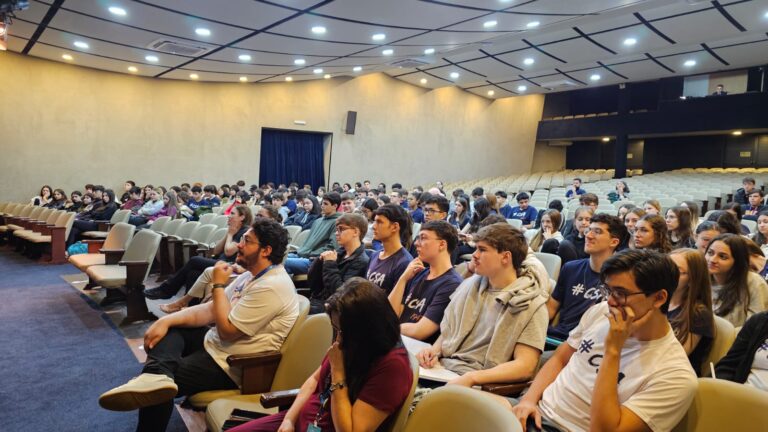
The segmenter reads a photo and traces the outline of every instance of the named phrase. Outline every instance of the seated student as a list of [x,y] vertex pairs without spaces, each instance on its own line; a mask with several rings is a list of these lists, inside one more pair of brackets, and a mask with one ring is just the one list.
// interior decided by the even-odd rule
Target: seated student
[[243,204],[247,204],[250,198],[249,192],[243,190],[239,190],[241,191],[236,192],[234,196],[229,200],[227,205],[222,214],[225,215],[229,215],[234,208],[238,205]]
[[756,182],[754,178],[750,177],[745,177],[742,181],[743,187],[738,189],[737,190],[733,197],[733,201],[741,205],[748,205],[749,203],[748,198],[752,191],[756,190]]
[[471,192],[470,196],[471,200],[470,201],[470,205],[471,213],[473,213],[474,215],[475,210],[474,206],[477,200],[481,198],[485,198],[484,191],[485,190],[481,187],[475,187]]
[[142,198],[143,192],[141,188],[133,186],[128,192],[128,199],[123,201],[119,209],[127,210],[136,211],[144,205],[144,201]]
[[[209,258],[198,256],[193,257],[177,272],[157,287],[144,290],[144,296],[149,299],[169,299],[174,295],[184,286],[188,287],[187,293],[179,299],[169,304],[161,305],[160,309],[164,312],[171,313],[179,310],[185,307],[195,300],[204,300],[210,296],[213,267],[218,261],[224,261],[230,263],[235,263],[239,244],[243,236],[253,222],[253,217],[250,209],[244,205],[239,205],[228,217],[228,227],[227,235],[215,245],[212,253],[215,258]],[[242,273],[239,268],[235,268],[235,273]]]
[[52,197],[52,189],[49,185],[44,185],[41,189],[39,195],[35,197],[30,200],[31,204],[35,206],[43,206],[47,204],[51,201]]
[[521,220],[524,228],[531,228],[536,219],[538,212],[535,208],[529,205],[529,197],[527,193],[521,192],[516,197],[516,199],[518,206],[512,208],[510,219],[516,219]]
[[64,210],[77,213],[83,205],[82,200],[83,194],[79,191],[73,191],[70,195],[70,199],[64,206]]
[[417,358],[422,367],[431,368],[438,363],[461,376],[448,383],[469,386],[505,382],[515,382],[530,378],[534,373],[544,346],[547,320],[546,295],[532,269],[522,265],[529,249],[522,232],[506,223],[497,223],[482,228],[476,235],[477,249],[473,255],[476,275],[464,280],[454,293],[441,321],[440,330],[441,334],[434,344],[418,353]]
[[728,352],[718,363],[715,370],[715,378],[727,380],[748,385],[768,392],[768,341],[768,312],[762,312],[754,315],[746,321]]
[[392,188],[391,192],[389,193],[390,203],[395,204],[399,206],[403,205],[402,201],[404,200],[406,192],[398,188],[395,188],[396,185],[393,185]]
[[692,201],[682,201],[679,206],[683,207],[688,208],[691,214],[691,230],[694,231],[698,226],[700,222],[700,209],[698,204]]
[[766,283],[758,274],[749,271],[749,252],[746,244],[747,240],[738,235],[730,234],[722,234],[712,240],[707,249],[705,254],[712,285],[714,312],[732,323],[736,327],[742,326],[747,319],[754,314],[767,309],[766,297],[768,290]]
[[88,214],[92,211],[94,206],[93,197],[92,193],[84,193],[82,197],[82,203],[76,213],[76,219],[81,219],[84,215]]
[[469,222],[470,218],[469,203],[467,199],[463,197],[458,197],[454,203],[454,210],[449,214],[448,222],[459,230],[462,231]]
[[507,201],[508,197],[507,192],[500,190],[495,193],[496,199],[499,207],[498,212],[500,214],[506,219],[511,219],[512,217],[513,208],[509,204]]
[[[211,211],[210,203],[204,198],[201,186],[193,186],[191,189],[191,198],[186,203],[186,207],[192,212],[187,218],[192,221],[198,220],[200,215]],[[149,192],[146,192],[146,198],[150,200]]]
[[335,238],[341,249],[322,252],[309,268],[308,277],[310,292],[310,314],[322,313],[326,311],[325,305],[329,298],[334,293],[348,280],[355,277],[365,277],[369,262],[362,240],[366,233],[368,224],[364,216],[353,213],[343,213],[336,219]]
[[203,199],[207,201],[210,207],[216,207],[221,206],[221,199],[216,195],[217,191],[216,186],[212,185],[206,185],[203,189]]
[[455,255],[454,264],[459,264],[459,258],[464,255],[470,254],[475,251],[475,244],[473,240],[473,236],[481,227],[481,223],[492,214],[492,208],[490,202],[485,198],[479,198],[474,201],[475,209],[468,224],[459,232],[459,238],[460,242],[457,253]]
[[351,213],[355,211],[355,199],[354,194],[348,192],[344,192],[346,193],[341,194],[341,204],[339,210],[343,213]]
[[156,213],[148,217],[147,222],[143,227],[145,228],[150,226],[156,220],[161,217],[167,216],[173,219],[180,217],[181,208],[181,204],[175,191],[172,189],[165,193],[163,200],[163,207]]
[[150,195],[153,190],[154,190],[154,186],[150,184],[148,184],[143,187],[142,191],[142,195],[141,197],[142,201],[146,201],[150,199]]
[[377,208],[374,212],[374,221],[373,225],[374,239],[380,241],[384,249],[372,255],[366,275],[366,278],[384,290],[386,294],[390,293],[407,266],[413,258],[408,251],[412,235],[412,229],[410,217],[401,206],[394,204],[387,204]]
[[742,235],[742,226],[737,218],[734,214],[734,212],[730,212],[723,210],[716,210],[708,216],[707,221],[716,222],[718,229],[721,233],[729,233],[737,235]]
[[630,236],[628,240],[627,247],[631,249],[635,249],[634,240],[634,236],[638,220],[647,214],[642,208],[638,207],[631,208],[633,209],[628,210],[623,219],[624,220],[624,224],[628,231]]
[[678,281],[678,270],[670,258],[653,251],[626,250],[613,256],[604,263],[601,272],[604,295],[608,300],[589,309],[567,339],[540,370],[526,394],[519,400],[506,401],[526,431],[534,427],[548,431],[619,431],[672,430],[685,414],[697,390],[696,376],[666,317],[667,307]]
[[743,215],[743,219],[746,219],[756,221],[760,212],[768,209],[768,207],[763,205],[763,193],[761,189],[756,189],[751,191],[748,197],[749,204],[745,205],[742,205]]
[[418,256],[411,261],[388,296],[389,301],[400,321],[402,334],[412,338],[433,343],[439,334],[440,323],[451,296],[462,281],[461,276],[452,268],[451,255],[458,242],[456,230],[447,222],[443,220],[424,222],[415,243]]
[[669,253],[672,249],[667,232],[667,225],[665,219],[658,215],[648,214],[639,219],[636,226],[634,237],[634,249],[649,249],[656,250],[662,253]]
[[768,209],[760,212],[757,218],[757,229],[755,233],[751,239],[760,247],[764,254],[768,254]]
[[561,258],[563,264],[573,260],[586,258],[588,254],[584,251],[585,241],[585,232],[589,226],[590,221],[594,214],[594,210],[591,207],[583,206],[576,209],[571,226],[574,228],[570,235],[565,235],[565,239],[560,242],[557,253]]
[[294,225],[302,227],[302,231],[310,229],[315,220],[316,220],[320,217],[321,207],[316,198],[311,195],[304,195],[301,202],[301,207],[297,208],[296,213],[288,218],[284,225]]
[[618,180],[615,186],[615,190],[607,195],[611,203],[618,201],[629,200],[630,188],[629,190],[628,186],[624,180]]
[[63,209],[67,202],[67,197],[65,192],[61,189],[55,189],[53,192],[52,199],[48,203],[43,205],[43,207],[50,208],[55,210],[59,210]]
[[628,203],[627,203],[620,206],[617,212],[617,215],[623,222],[626,215],[630,211],[635,208],[637,208],[634,204]]
[[295,252],[289,253],[284,263],[286,270],[290,275],[307,273],[312,259],[319,257],[322,252],[329,250],[333,250],[337,247],[334,234],[336,221],[341,214],[336,211],[341,201],[339,193],[332,192],[325,195],[322,201],[321,212],[321,217],[315,220],[311,226],[309,234],[304,244],[298,248]]
[[722,208],[723,210],[732,215],[737,219],[740,230],[740,234],[745,235],[749,235],[750,231],[748,227],[741,223],[743,216],[743,210],[742,206],[734,202],[725,204]]
[[127,383],[106,392],[100,396],[99,403],[103,408],[119,411],[139,409],[138,431],[165,430],[174,408],[173,398],[210,390],[238,389],[240,382],[240,370],[229,366],[226,360],[229,355],[273,351],[280,348],[299,315],[299,302],[293,283],[281,264],[288,242],[288,233],[275,221],[260,219],[255,221],[238,246],[237,263],[247,270],[227,287],[233,267],[225,262],[218,262],[213,274],[213,290],[212,301],[164,316],[150,326],[143,337],[147,360],[140,375]]
[[289,218],[290,210],[285,204],[284,195],[279,192],[274,192],[269,195],[269,199],[265,199],[265,203],[268,203],[276,207],[281,216],[281,220],[285,221]]
[[149,199],[131,215],[128,222],[133,225],[139,226],[145,224],[154,216],[162,210],[165,205],[164,199],[162,199],[163,195],[159,189],[150,192]]
[[[368,223],[368,229],[362,243],[366,248],[380,250],[381,246],[380,242],[374,242],[373,228],[374,216],[374,211],[380,206],[375,198],[367,198],[361,205],[359,210],[365,217]],[[374,243],[378,243],[379,249],[374,248]]]
[[582,180],[579,178],[574,178],[571,187],[566,192],[565,197],[569,200],[574,198],[578,198],[587,192],[581,188]]
[[337,330],[336,339],[319,367],[305,382],[289,410],[254,420],[229,430],[231,432],[313,431],[318,432],[347,431],[370,431],[381,430],[381,425],[401,408],[410,391],[413,379],[407,352],[402,345],[396,317],[387,304],[384,294],[371,283],[360,278],[352,278],[329,301],[328,310],[333,326]]
[[424,215],[423,210],[419,207],[419,203],[422,195],[422,193],[418,192],[413,192],[408,195],[407,202],[409,215],[414,223],[420,223],[420,224],[424,222]]
[[98,221],[108,221],[113,215],[118,208],[114,200],[115,196],[113,190],[107,189],[103,194],[99,201],[94,200],[94,208],[89,212],[80,214],[81,218],[75,220],[70,230],[69,236],[67,240],[67,246],[75,243],[83,232],[98,230]]
[[680,206],[676,206],[667,210],[665,220],[668,235],[670,243],[672,249],[687,248],[691,248],[695,246],[695,241],[693,237],[691,226],[691,213],[687,208]]
[[552,338],[563,341],[567,339],[570,332],[577,326],[587,309],[603,300],[601,290],[600,270],[607,259],[609,259],[628,236],[627,230],[618,217],[605,214],[596,214],[591,219],[589,226],[585,231],[585,244],[584,248],[588,258],[570,261],[563,265],[555,287],[547,303],[548,315],[551,323],[559,312],[559,319],[557,324],[548,326],[547,335]]
[[670,257],[678,267],[680,275],[677,288],[671,298],[667,315],[674,332],[687,354],[694,370],[699,375],[704,359],[708,356],[715,334],[714,313],[712,303],[712,293],[707,263],[703,255],[694,249],[683,248],[674,250],[670,253]]
[[647,214],[654,215],[659,215],[661,212],[661,205],[657,200],[651,199],[643,202],[642,207],[646,212]]
[[529,241],[529,245],[533,251],[551,253],[556,254],[559,247],[559,243],[564,239],[562,235],[559,231],[559,227],[561,222],[561,215],[557,210],[549,209],[544,212],[541,221],[541,226]]
[[449,213],[450,204],[444,196],[427,192],[422,195],[420,203],[423,209],[424,217],[424,222],[439,221],[447,221]]
[[[599,204],[599,197],[592,193],[585,193],[578,198],[581,207],[588,207],[592,210],[592,214],[595,213]],[[573,221],[576,219],[566,221],[565,227],[561,230],[563,234],[566,239],[574,233],[574,229]]]
[[284,189],[280,189],[280,191],[283,195],[284,201],[284,205],[288,208],[289,212],[288,216],[293,216],[299,207],[298,202],[296,199],[296,188],[294,187]]
[[[538,229],[541,225],[541,219],[545,211],[552,209],[557,210],[561,214],[561,218],[566,216],[563,216],[563,206],[561,200],[551,200],[548,205],[546,209],[540,209],[538,212],[537,218],[535,223],[534,228]],[[558,231],[560,228],[558,225]],[[562,223],[562,218],[561,221]]]
[[[123,204],[131,199],[131,190],[136,186],[135,182],[131,180],[127,180],[124,184],[124,192],[121,197],[120,199],[120,203],[124,203]],[[141,190],[141,188],[138,189]]]

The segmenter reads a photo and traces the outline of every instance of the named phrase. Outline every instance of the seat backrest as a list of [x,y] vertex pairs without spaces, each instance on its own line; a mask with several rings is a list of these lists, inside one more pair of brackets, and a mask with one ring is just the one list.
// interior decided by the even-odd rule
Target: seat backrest
[[507,432],[521,432],[522,428],[519,421],[515,418],[511,411],[503,408],[501,404],[495,402],[481,392],[477,390],[459,386],[445,386],[430,392],[420,401],[415,410],[408,419],[404,429],[405,432],[439,431],[444,432],[484,431]]
[[539,252],[535,252],[536,257],[540,260],[546,269],[551,279],[557,281],[559,276],[561,265],[562,260],[560,256],[552,254]]
[[413,223],[412,228],[412,241],[415,241],[418,236],[420,232],[421,227],[421,223]]
[[512,226],[519,229],[522,228],[522,221],[518,219],[507,219],[507,222]]
[[[161,235],[150,230],[140,230],[133,238],[122,258],[123,261],[142,261],[152,263],[154,259],[162,237]],[[151,266],[147,266],[146,272],[142,280],[147,278]]]
[[153,222],[150,227],[151,230],[157,232],[162,232],[164,226],[172,219],[168,216],[162,216],[153,221]]
[[198,226],[191,235],[190,239],[196,242],[201,244],[205,243],[210,236],[217,228],[214,224],[206,224]]
[[408,395],[402,406],[387,420],[387,425],[386,432],[399,432],[403,430],[405,426],[407,418],[408,418],[419,376],[419,365],[417,359],[409,353],[408,355],[413,377],[412,385]]
[[312,229],[308,229],[303,231],[302,231],[295,237],[293,242],[291,243],[295,246],[300,247],[305,243],[310,234],[311,230]]
[[174,235],[182,239],[189,239],[191,235],[194,231],[196,229],[200,226],[200,223],[196,221],[191,221],[183,224],[177,231]]
[[49,208],[45,208],[40,212],[39,212],[37,216],[33,218],[38,221],[47,221],[50,215],[54,213],[56,211],[54,210]]
[[711,376],[711,370],[710,363],[715,365],[725,356],[735,340],[737,332],[732,323],[724,318],[714,315],[715,330],[715,334],[712,342],[710,351],[701,366],[701,376],[707,377]]
[[730,430],[739,431],[752,431],[764,429],[768,422],[768,397],[765,392],[754,387],[729,381],[709,378],[699,378],[697,393],[685,416],[672,432],[718,432]]
[[228,228],[219,228],[214,231],[211,234],[203,243],[207,245],[212,248],[214,246],[219,242],[226,237],[228,232]]
[[41,220],[37,218],[46,210],[46,208],[40,207],[36,207],[32,209],[32,210],[27,217],[28,217],[33,220]]
[[110,224],[113,225],[120,222],[127,223],[129,219],[131,214],[131,210],[119,210],[115,212],[110,220]]
[[28,217],[32,211],[40,207],[29,205],[24,207],[19,211],[17,216],[20,217]]
[[59,216],[59,212],[51,212],[45,220],[46,225],[55,225],[56,221],[57,220]]
[[213,219],[211,223],[219,228],[226,228],[228,225],[228,221],[229,217],[225,215],[218,215],[213,218]]
[[286,231],[287,229],[289,239],[289,243],[291,243],[302,230],[302,226],[292,225],[288,225],[290,226],[285,226]]
[[755,233],[757,230],[757,222],[753,220],[746,219],[742,219],[741,223],[747,227],[749,229],[750,233]]
[[166,223],[161,232],[168,235],[174,235],[179,229],[186,221],[183,219],[175,219]]
[[216,217],[216,213],[207,213],[200,216],[199,219],[200,224],[210,224],[212,220]]
[[65,234],[64,238],[67,238],[72,227],[75,219],[75,213],[69,212],[61,212],[58,217],[56,221],[55,226],[60,227],[65,227]]
[[112,227],[105,240],[102,248],[109,250],[123,249],[124,251],[129,246],[135,231],[136,227],[133,225],[121,222]]
[[309,302],[306,298],[300,296],[300,315],[281,348],[282,357],[272,382],[271,391],[299,388],[318,366],[321,362],[332,342],[332,330],[330,319],[327,314],[319,314],[308,316]]

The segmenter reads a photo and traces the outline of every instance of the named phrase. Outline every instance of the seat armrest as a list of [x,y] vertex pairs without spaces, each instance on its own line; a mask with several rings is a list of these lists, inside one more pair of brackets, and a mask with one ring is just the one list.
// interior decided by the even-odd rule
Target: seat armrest
[[129,267],[134,267],[142,265],[146,265],[149,264],[145,261],[119,261],[117,265]]
[[282,355],[279,351],[273,351],[264,353],[231,355],[227,357],[227,363],[232,367],[240,367],[242,371],[242,383],[241,390],[242,394],[250,394],[268,392],[271,388],[273,379],[280,362]]
[[100,249],[99,252],[105,255],[105,265],[114,265],[119,263],[122,257],[125,252],[123,249]]
[[95,254],[100,252],[101,246],[103,246],[105,239],[91,239],[87,240],[82,240],[82,242],[86,244],[88,248],[88,253],[91,254]]
[[291,390],[278,391],[272,392],[262,393],[260,397],[260,403],[263,408],[286,407],[291,405],[298,395],[301,389],[293,389]]
[[486,384],[481,387],[482,390],[491,393],[502,396],[509,397],[516,397],[520,395],[532,382],[526,379],[525,381],[513,383],[496,383]]

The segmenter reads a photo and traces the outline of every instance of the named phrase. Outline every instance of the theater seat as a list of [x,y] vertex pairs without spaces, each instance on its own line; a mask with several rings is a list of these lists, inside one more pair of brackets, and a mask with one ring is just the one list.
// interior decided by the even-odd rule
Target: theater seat
[[98,250],[109,251],[124,251],[128,246],[134,234],[135,226],[125,223],[118,223],[112,229],[104,241],[98,240],[86,240],[89,250],[94,250],[97,252],[91,253],[73,255],[69,257],[69,262],[80,270],[84,272],[91,266],[108,264],[106,261],[106,254]]
[[711,377],[711,369],[710,364],[715,365],[725,356],[735,340],[737,333],[733,325],[727,320],[716,315],[714,316],[715,330],[715,334],[710,351],[702,364],[700,374],[704,377]]
[[120,222],[124,223],[128,222],[131,214],[131,210],[117,210],[113,215],[109,221],[99,221],[99,231],[89,231],[82,233],[83,237],[101,239],[105,239],[111,227]]
[[764,430],[768,422],[768,396],[766,392],[750,386],[729,381],[709,378],[699,378],[698,383],[698,390],[685,416],[672,432],[711,432],[734,431],[753,431]]

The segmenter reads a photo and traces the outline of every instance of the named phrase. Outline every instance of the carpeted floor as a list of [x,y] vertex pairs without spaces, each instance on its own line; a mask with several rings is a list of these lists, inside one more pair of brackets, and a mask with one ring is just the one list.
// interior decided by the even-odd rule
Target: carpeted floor
[[[125,382],[139,373],[141,367],[120,333],[111,324],[111,320],[89,299],[70,286],[61,276],[78,272],[72,265],[52,265],[40,264],[18,255],[5,247],[0,247],[0,343],[2,347],[0,358],[0,411],[3,417],[1,429],[5,431],[97,431],[131,431],[135,429],[137,412],[120,413],[103,410],[98,406],[97,399],[102,392]],[[167,431],[188,431],[181,418],[175,410]]]

